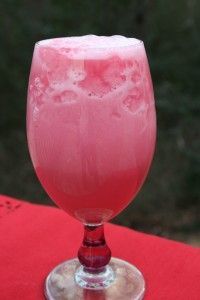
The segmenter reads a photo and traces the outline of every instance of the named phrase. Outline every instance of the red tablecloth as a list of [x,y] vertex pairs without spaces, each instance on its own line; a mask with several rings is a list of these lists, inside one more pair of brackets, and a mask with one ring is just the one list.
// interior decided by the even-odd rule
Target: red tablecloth
[[[70,217],[60,209],[38,205],[34,205],[9,198],[4,196],[0,196],[0,260],[1,264],[0,271],[0,300],[37,300],[44,299],[43,292],[44,279],[53,267],[64,260],[75,257],[82,240],[82,228],[80,223]],[[107,241],[112,251],[113,256],[121,258],[135,264],[142,272],[146,280],[147,290],[145,296],[145,300],[200,300],[200,250],[184,244],[149,235],[111,224],[107,224],[105,227]]]

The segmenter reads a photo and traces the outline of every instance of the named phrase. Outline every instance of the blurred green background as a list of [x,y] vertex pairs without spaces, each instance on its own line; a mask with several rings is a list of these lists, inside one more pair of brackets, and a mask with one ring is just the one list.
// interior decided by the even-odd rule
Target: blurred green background
[[33,171],[27,147],[25,127],[26,99],[26,92],[32,54],[34,44],[37,40],[59,36],[81,35],[91,33],[101,35],[108,35],[119,34],[136,37],[144,41],[149,59],[155,91],[158,121],[158,135],[156,153],[150,173],[143,187],[136,200],[121,214],[113,221],[130,227],[175,239],[182,240],[195,245],[200,243],[198,236],[200,232],[200,191],[199,187],[200,169],[200,132],[199,128],[200,112],[200,0],[156,0],[112,0],[81,1],[53,0],[1,0],[0,5],[0,150],[0,193],[18,197],[36,203],[52,204],[40,185]]

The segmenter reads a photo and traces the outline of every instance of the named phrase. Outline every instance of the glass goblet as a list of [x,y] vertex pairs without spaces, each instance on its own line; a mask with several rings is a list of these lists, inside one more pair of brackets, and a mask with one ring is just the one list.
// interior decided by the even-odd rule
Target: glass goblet
[[115,216],[126,207],[135,196],[142,185],[148,172],[154,152],[156,129],[156,118],[152,85],[147,58],[143,42],[133,38],[127,38],[120,36],[104,37],[89,35],[80,37],[58,38],[40,41],[35,45],[29,81],[27,113],[27,131],[29,148],[32,161],[39,180],[50,197],[66,212],[83,223],[85,232],[82,244],[78,252],[78,257],[60,264],[47,276],[45,290],[46,296],[48,300],[77,299],[142,299],[145,289],[145,284],[143,276],[137,268],[129,263],[117,258],[111,258],[111,252],[104,238],[103,224]]

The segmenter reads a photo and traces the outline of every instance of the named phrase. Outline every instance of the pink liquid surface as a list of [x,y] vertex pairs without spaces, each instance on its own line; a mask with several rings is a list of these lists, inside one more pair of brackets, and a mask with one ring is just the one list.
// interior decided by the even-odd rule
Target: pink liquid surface
[[41,183],[51,198],[67,212],[76,218],[86,223],[98,223],[110,219],[121,211],[134,197],[140,188],[147,174],[153,156],[156,130],[156,122],[153,92],[148,64],[143,43],[135,39],[130,39],[118,36],[108,37],[85,36],[77,38],[62,38],[42,41],[36,44],[33,59],[29,83],[27,121],[28,139],[30,152],[34,167]]

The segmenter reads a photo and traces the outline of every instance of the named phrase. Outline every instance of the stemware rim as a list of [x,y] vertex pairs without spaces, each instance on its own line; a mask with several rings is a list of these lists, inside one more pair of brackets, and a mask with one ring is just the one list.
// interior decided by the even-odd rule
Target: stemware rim
[[[48,46],[55,47],[55,45],[50,45],[46,44],[46,43],[57,40],[72,39],[76,40],[74,39],[83,38],[89,36],[100,38],[111,38],[119,36],[126,39],[130,41],[130,43],[128,44],[109,45],[101,46],[96,45],[92,46],[77,45],[69,45],[69,48],[74,49],[79,49],[84,50],[88,49],[95,50],[104,50],[109,48],[111,49],[132,48],[136,48],[144,44],[145,43],[141,40],[136,38],[119,35],[95,35],[91,34],[89,35],[85,35],[69,36],[51,37],[52,38],[42,39],[35,42],[35,46]],[[132,39],[132,44],[131,42]]]

